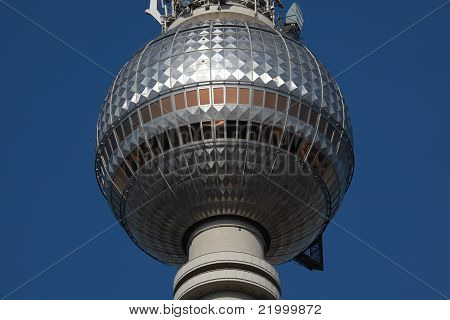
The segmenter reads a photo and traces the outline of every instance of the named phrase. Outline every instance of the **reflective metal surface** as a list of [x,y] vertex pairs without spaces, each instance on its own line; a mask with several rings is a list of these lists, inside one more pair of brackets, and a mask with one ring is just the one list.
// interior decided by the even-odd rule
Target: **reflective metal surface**
[[292,39],[283,37],[278,31],[264,24],[239,20],[212,20],[197,24],[188,23],[168,32],[151,42],[124,66],[114,82],[104,102],[99,119],[98,136],[100,140],[113,122],[127,114],[138,105],[172,89],[204,82],[235,82],[259,85],[288,93],[322,109],[344,127],[348,135],[351,136],[351,124],[340,90],[329,73],[304,45]]
[[249,20],[208,20],[199,24],[187,23],[170,30],[150,43],[125,65],[115,80],[102,106],[98,122],[96,167],[99,184],[118,218],[136,244],[153,257],[165,263],[178,264],[186,262],[187,257],[183,244],[186,231],[199,220],[216,215],[237,215],[249,218],[263,227],[270,236],[270,245],[265,258],[272,263],[281,263],[291,259],[308,247],[323,230],[339,206],[350,183],[354,164],[349,114],[339,89],[326,69],[303,44],[264,24]]

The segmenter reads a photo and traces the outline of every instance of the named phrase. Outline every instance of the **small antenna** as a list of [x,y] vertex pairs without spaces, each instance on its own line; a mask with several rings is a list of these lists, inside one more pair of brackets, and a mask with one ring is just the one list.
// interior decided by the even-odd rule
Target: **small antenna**
[[158,10],[158,0],[150,0],[149,7],[149,8],[145,10],[145,13],[151,15],[156,21],[162,25],[163,23],[161,16],[162,17],[161,13]]
[[286,13],[284,26],[282,26],[282,30],[286,32],[288,34],[294,37],[298,38],[302,30],[302,29],[304,22],[303,14],[298,4],[299,3],[294,2],[290,7]]
[[296,2],[291,5],[286,14],[286,17],[285,24],[288,25],[296,24],[299,29],[299,31],[301,31],[303,26],[304,21],[303,14],[298,4]]

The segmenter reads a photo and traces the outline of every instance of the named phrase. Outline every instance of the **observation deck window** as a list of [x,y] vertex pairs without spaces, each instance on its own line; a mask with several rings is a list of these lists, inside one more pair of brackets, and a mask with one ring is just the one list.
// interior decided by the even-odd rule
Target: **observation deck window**
[[126,175],[123,170],[119,167],[114,178],[114,182],[117,187],[121,193],[123,193],[128,183],[128,179]]
[[292,116],[296,118],[298,117],[299,109],[300,106],[298,101],[292,100],[291,101],[290,107],[288,112],[290,116]]
[[268,125],[263,123],[262,125],[261,132],[261,142],[268,144],[270,144],[270,140],[272,128],[272,126]]
[[191,133],[193,141],[198,141],[202,140],[201,131],[200,123],[192,123],[194,124],[190,124]]
[[224,102],[224,97],[223,88],[215,88],[213,89],[214,95],[214,104],[223,104]]
[[140,110],[141,116],[143,123],[143,124],[148,123],[151,119],[150,111],[147,105]]
[[197,94],[197,90],[194,90],[186,92],[187,103],[187,107],[194,107],[198,105]]
[[125,161],[123,161],[120,167],[125,173],[128,178],[130,178],[132,175],[133,174],[127,165]]
[[182,141],[183,144],[191,143],[191,139],[189,131],[189,127],[186,125],[187,126],[182,126],[179,128],[180,130]]
[[131,154],[135,162],[137,163],[139,168],[143,166],[145,163],[145,161],[144,157],[139,148],[135,148],[137,149],[133,150]]
[[167,133],[169,137],[170,142],[173,148],[178,147],[180,144],[178,135],[177,130],[173,128],[173,129],[168,130]]
[[162,115],[161,110],[158,100],[150,105],[151,115],[152,115],[152,119],[155,119],[161,116]]
[[119,126],[115,128],[115,131],[119,141],[119,143],[123,141],[125,137],[123,133],[122,127],[120,124]]
[[216,139],[221,139],[225,138],[225,121],[223,120],[216,120],[215,123]]
[[206,89],[200,89],[199,92],[200,101],[200,105],[209,105],[210,103],[210,95],[209,88],[204,88]]
[[155,156],[159,155],[161,152],[160,148],[157,141],[155,137],[153,137],[148,140],[152,151]]
[[177,110],[180,110],[185,108],[185,104],[184,93],[177,93],[179,94],[175,94],[175,105]]
[[264,92],[259,90],[254,90],[253,93],[253,105],[257,106],[262,107],[263,105]]
[[310,108],[307,106],[303,104],[301,106],[299,118],[302,121],[306,123],[308,123],[308,120]]
[[211,121],[204,121],[206,122],[202,122],[203,133],[204,139],[205,140],[213,139],[212,128]]
[[112,148],[112,150],[116,150],[117,146],[118,146],[116,140],[114,136],[114,134],[111,134],[109,138],[110,143]]
[[130,118],[131,122],[131,126],[133,131],[137,129],[140,125],[140,122],[139,117],[137,111],[133,113]]
[[159,141],[163,152],[169,150],[171,146],[170,145],[169,140],[166,133],[167,132],[163,132],[158,135],[158,139]]
[[244,105],[248,105],[250,100],[249,93],[250,90],[247,88],[240,88],[239,91],[239,104]]
[[250,128],[250,130],[249,139],[255,141],[259,141],[260,131],[261,123],[257,122],[252,122]]
[[231,104],[236,105],[237,103],[237,88],[233,87],[227,87],[226,90],[226,102],[227,104]]
[[334,129],[332,125],[330,124],[332,123],[328,123],[328,126],[326,130],[326,136],[329,141],[332,141],[333,133],[334,133]]
[[284,112],[286,110],[287,102],[287,97],[280,95],[278,95],[277,108],[278,111],[280,112]]
[[246,140],[247,138],[247,129],[248,125],[247,121],[238,121],[238,139]]
[[136,164],[132,156],[132,153],[130,153],[126,158],[126,159],[128,163],[131,167],[133,172],[137,171],[138,167],[137,162]]
[[299,153],[299,157],[303,160],[305,160],[306,155],[311,145],[308,141],[305,141],[299,150],[298,155]]
[[294,137],[294,134],[291,132],[287,130],[286,130],[282,139],[282,141],[280,147],[285,150],[289,150],[289,147]]
[[144,157],[145,162],[146,161],[149,161],[151,159],[151,155],[150,150],[145,142],[142,142],[139,147]]
[[318,113],[314,110],[311,109],[310,119],[309,120],[309,124],[314,127],[316,126],[317,119],[318,117]]
[[265,108],[268,108],[275,109],[275,104],[276,96],[275,94],[270,92],[266,92],[265,103]]
[[236,121],[234,120],[227,120],[226,122],[226,126],[227,138],[237,139],[236,138],[237,134],[237,130]]
[[122,122],[122,126],[124,131],[125,138],[126,137],[130,135],[132,131],[131,126],[129,120],[129,118],[127,118]]
[[112,150],[110,146],[108,139],[105,143],[105,149],[109,160],[109,158],[110,158],[112,154]]
[[166,114],[172,112],[172,105],[170,97],[166,97],[162,99],[161,98],[161,102],[163,114]]
[[281,140],[282,136],[282,128],[277,127],[273,127],[272,142],[273,145],[278,146]]
[[318,131],[323,134],[325,134],[326,126],[327,122],[325,118],[322,115],[319,121]]
[[290,150],[291,153],[296,154],[298,151],[303,140],[300,136],[294,135],[294,138],[291,145]]

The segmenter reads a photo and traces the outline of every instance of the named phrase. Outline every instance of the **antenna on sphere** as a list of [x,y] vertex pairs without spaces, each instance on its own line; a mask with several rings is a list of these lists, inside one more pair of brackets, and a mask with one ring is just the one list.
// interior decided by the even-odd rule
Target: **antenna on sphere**
[[303,27],[304,21],[303,14],[298,3],[294,2],[290,7],[286,13],[284,25],[282,26],[282,30],[288,34],[296,38],[298,38],[299,37]]
[[149,5],[148,9],[145,10],[145,13],[152,16],[158,23],[162,25],[162,16],[158,9],[158,0],[149,0]]

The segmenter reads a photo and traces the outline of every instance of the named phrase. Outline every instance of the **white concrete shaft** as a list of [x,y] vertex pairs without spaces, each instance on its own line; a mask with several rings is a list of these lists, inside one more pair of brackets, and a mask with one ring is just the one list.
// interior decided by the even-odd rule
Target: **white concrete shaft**
[[268,263],[264,259],[266,244],[260,231],[251,222],[232,217],[216,217],[205,221],[192,230],[188,243],[189,261],[179,269],[175,277],[174,284],[174,299],[280,299],[280,282],[276,270]]
[[246,253],[263,259],[265,250],[265,242],[259,230],[250,224],[246,222],[231,218],[222,218],[220,219],[208,220],[196,228],[192,233],[188,246],[189,250],[189,261],[206,254],[225,251],[230,252]]
[[202,297],[202,300],[252,300],[256,298],[254,297],[249,295],[241,292],[233,291],[221,291],[219,292],[214,292],[206,295]]

